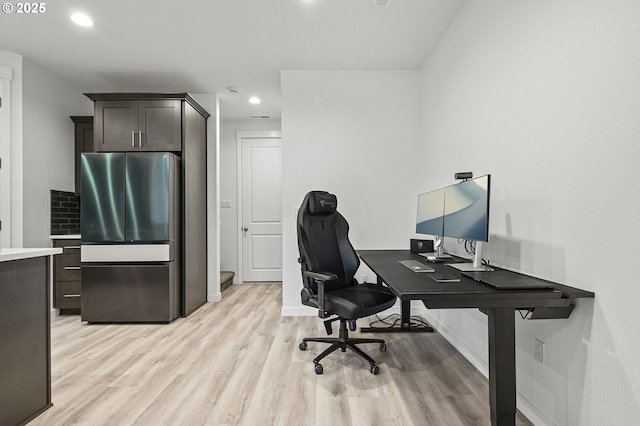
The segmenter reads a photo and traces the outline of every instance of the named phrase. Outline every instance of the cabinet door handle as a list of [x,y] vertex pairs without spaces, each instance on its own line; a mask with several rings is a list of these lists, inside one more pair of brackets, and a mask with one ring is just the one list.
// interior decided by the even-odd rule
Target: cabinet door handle
[[64,270],[79,270],[82,268],[79,266],[68,266],[64,267]]
[[132,131],[131,146],[134,147],[135,147],[135,131]]
[[79,294],[66,294],[65,293],[64,298],[77,298],[82,296]]
[[82,247],[80,246],[65,246],[64,249],[79,249]]
[[143,132],[141,131],[137,132],[139,133],[139,137],[138,138],[139,142],[139,146],[142,147],[143,145]]

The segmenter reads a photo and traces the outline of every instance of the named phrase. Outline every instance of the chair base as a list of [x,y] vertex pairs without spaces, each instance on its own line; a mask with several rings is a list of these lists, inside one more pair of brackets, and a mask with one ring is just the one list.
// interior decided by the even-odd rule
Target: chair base
[[330,354],[339,349],[343,352],[349,349],[358,355],[369,363],[371,373],[377,375],[379,371],[376,361],[356,345],[370,343],[377,343],[381,351],[386,351],[386,343],[384,339],[362,338],[349,338],[345,319],[340,319],[340,329],[338,338],[330,338],[316,337],[304,338],[298,347],[302,350],[306,350],[308,342],[328,343],[332,344],[313,360],[315,367],[316,374],[323,374],[323,368],[320,361]]

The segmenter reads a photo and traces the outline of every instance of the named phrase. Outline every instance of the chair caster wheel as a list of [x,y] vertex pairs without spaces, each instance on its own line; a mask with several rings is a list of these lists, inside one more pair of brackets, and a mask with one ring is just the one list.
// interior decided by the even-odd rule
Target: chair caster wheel
[[307,349],[307,343],[303,341],[299,345],[299,349],[303,351]]
[[376,365],[372,365],[370,369],[371,373],[374,375],[378,375],[379,371],[379,367]]
[[323,368],[321,364],[316,364],[315,367],[315,373],[319,375],[322,374],[323,374]]
[[380,343],[379,347],[380,351],[381,351],[385,352],[387,349],[386,343],[384,342],[382,343]]

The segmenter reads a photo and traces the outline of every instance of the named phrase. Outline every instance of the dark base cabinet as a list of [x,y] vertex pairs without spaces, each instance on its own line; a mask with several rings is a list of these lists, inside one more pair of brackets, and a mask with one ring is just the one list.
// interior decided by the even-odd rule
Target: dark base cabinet
[[20,425],[26,423],[51,406],[50,351],[49,274],[49,262],[47,256],[27,259],[0,262],[0,425]]
[[169,323],[181,315],[181,291],[176,279],[175,262],[168,262],[155,264],[92,264],[82,263],[82,283],[81,320],[91,323],[156,322]]
[[54,308],[59,309],[61,314],[79,314],[81,305],[81,269],[80,246],[81,243],[79,239],[54,239],[53,246],[63,248],[63,254],[54,257],[54,268],[53,299]]

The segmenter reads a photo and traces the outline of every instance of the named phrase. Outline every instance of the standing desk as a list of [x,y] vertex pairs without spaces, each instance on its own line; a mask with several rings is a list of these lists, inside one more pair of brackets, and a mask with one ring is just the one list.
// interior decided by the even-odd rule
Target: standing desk
[[517,290],[498,290],[464,276],[457,270],[442,263],[428,263],[439,272],[448,272],[461,277],[460,281],[440,283],[429,278],[429,273],[416,273],[399,263],[399,260],[415,259],[427,263],[425,258],[406,250],[358,250],[361,260],[377,275],[378,283],[385,283],[394,292],[401,302],[402,327],[409,327],[410,300],[421,300],[428,309],[477,308],[488,316],[489,372],[489,395],[492,426],[502,426],[515,425],[516,407],[515,318],[515,310],[529,310],[528,319],[545,319],[568,318],[572,311],[577,298],[595,298],[595,293],[555,283],[553,289]]

